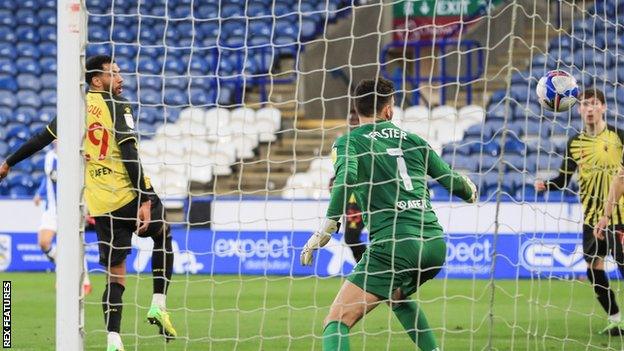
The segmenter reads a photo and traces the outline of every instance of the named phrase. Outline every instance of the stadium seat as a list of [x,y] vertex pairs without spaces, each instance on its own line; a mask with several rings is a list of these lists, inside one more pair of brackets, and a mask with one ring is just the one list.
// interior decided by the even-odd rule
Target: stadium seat
[[24,42],[31,43],[35,44],[39,42],[40,38],[38,31],[36,30],[32,27],[23,26],[19,26],[16,31],[16,37],[18,42]]
[[307,173],[295,173],[288,178],[286,184],[282,193],[282,197],[286,199],[292,199],[309,198],[309,190],[312,186],[312,180]]
[[162,97],[159,91],[158,91],[151,89],[141,89],[140,92],[139,97],[139,101],[141,104],[145,104],[152,105],[162,104]]
[[18,88],[18,84],[14,78],[13,76],[0,76],[0,91],[7,91],[13,93],[17,92]]
[[0,42],[0,59],[2,59],[15,60],[18,56],[18,54],[16,50],[14,45],[8,43],[4,43]]
[[56,12],[56,6],[55,4],[54,9],[47,8],[43,8],[39,10],[37,14],[39,23],[42,25],[44,25],[56,27],[57,23]]
[[39,77],[35,76],[31,74],[21,74],[17,76],[17,84],[20,90],[30,90],[34,92],[40,92],[42,85]]
[[41,73],[41,69],[37,61],[30,58],[19,58],[16,62],[16,66],[18,74],[19,73],[25,73],[32,74],[37,76]]
[[480,124],[475,124],[465,129],[464,134],[464,138],[476,138],[480,139],[485,138],[486,140],[490,136],[485,134],[490,130],[484,126],[486,125]]
[[38,94],[35,93],[31,91],[21,91],[17,93],[17,98],[19,102],[20,106],[39,108],[42,106],[42,102]]
[[17,106],[17,102],[16,97],[13,93],[6,91],[0,91],[0,107],[4,107],[8,108],[13,109]]
[[240,107],[231,111],[230,116],[230,124],[237,122],[241,122],[245,124],[254,124],[255,120],[255,112],[253,109],[245,107]]
[[31,43],[18,43],[16,47],[17,52],[18,52],[20,57],[27,58],[38,59],[40,56],[40,52],[37,45],[35,45]]
[[[3,141],[0,141],[0,157],[3,157],[7,156],[9,149],[9,147],[7,143]],[[1,130],[4,127],[0,127]]]
[[37,110],[33,108],[23,107],[19,107],[21,108],[16,109],[12,116],[10,118],[10,122],[19,124],[27,127],[33,120],[36,120],[37,114]]
[[55,43],[57,40],[57,31],[56,26],[43,26],[39,28],[39,36],[41,41],[44,42],[50,42]]
[[7,43],[14,43],[17,41],[17,37],[11,28],[3,26],[0,26],[0,42]]
[[47,126],[47,123],[39,122],[32,122],[29,126],[29,131],[30,135],[35,135],[39,133],[44,130]]

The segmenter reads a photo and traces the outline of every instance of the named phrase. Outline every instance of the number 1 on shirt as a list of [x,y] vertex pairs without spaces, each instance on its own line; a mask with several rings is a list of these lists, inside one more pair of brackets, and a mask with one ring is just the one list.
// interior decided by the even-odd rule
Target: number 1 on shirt
[[410,177],[408,174],[407,166],[403,157],[403,153],[402,149],[398,148],[387,148],[386,151],[388,155],[397,157],[397,163],[399,174],[402,179],[404,188],[407,190],[413,190],[413,185]]

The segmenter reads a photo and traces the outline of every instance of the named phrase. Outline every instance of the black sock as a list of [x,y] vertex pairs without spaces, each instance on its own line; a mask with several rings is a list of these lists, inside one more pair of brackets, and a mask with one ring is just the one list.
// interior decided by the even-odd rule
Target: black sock
[[122,297],[125,287],[119,283],[113,282],[108,284],[102,297],[102,303],[107,331],[119,333],[123,307],[122,302]]
[[169,226],[164,225],[165,235],[162,234],[152,238],[154,242],[151,264],[152,264],[153,286],[153,294],[166,294],[167,292],[168,286],[171,279],[173,267],[173,256],[171,236]]
[[52,247],[48,248],[50,249],[44,250],[42,249],[43,252],[50,261],[51,262],[54,264],[55,264],[55,260],[54,257],[51,256],[50,253],[52,251]]
[[605,271],[603,270],[592,269],[588,268],[587,273],[589,281],[591,282],[597,298],[599,302],[603,308],[609,315],[613,315],[619,313],[619,308],[616,301],[615,295],[610,288],[609,280]]

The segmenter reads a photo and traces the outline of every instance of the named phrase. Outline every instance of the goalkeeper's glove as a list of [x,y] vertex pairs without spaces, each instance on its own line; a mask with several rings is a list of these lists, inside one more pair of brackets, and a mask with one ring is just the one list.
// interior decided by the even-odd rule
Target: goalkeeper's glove
[[301,265],[306,266],[311,265],[313,261],[313,252],[317,249],[326,245],[330,241],[332,234],[338,231],[340,226],[340,223],[334,220],[328,219],[326,217],[323,221],[319,230],[312,234],[303,248],[300,258]]
[[462,178],[471,192],[471,194],[470,198],[466,200],[468,203],[472,203],[476,202],[477,198],[477,190],[476,186],[467,176],[463,175],[462,174]]

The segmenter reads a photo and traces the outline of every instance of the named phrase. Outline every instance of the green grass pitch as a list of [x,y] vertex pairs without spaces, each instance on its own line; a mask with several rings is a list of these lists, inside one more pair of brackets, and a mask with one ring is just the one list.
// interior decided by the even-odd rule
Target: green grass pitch
[[[323,319],[342,281],[338,278],[318,279],[314,278],[214,276],[175,276],[168,298],[168,305],[180,338],[167,345],[144,320],[151,297],[151,280],[149,275],[129,275],[124,298],[122,330],[126,350],[319,350]],[[435,331],[443,350],[502,350],[623,350],[624,343],[620,337],[609,337],[596,334],[606,323],[605,315],[594,298],[592,290],[586,282],[539,279],[514,281],[495,281],[494,307],[490,310],[491,286],[485,281],[437,279],[426,284],[413,298],[418,299]],[[54,275],[50,273],[3,273],[2,280],[12,280],[13,293],[12,300],[13,348],[17,350],[49,350],[54,348],[55,298]],[[417,350],[387,306],[381,305],[351,329],[351,350]],[[86,300],[86,350],[101,350],[105,348],[105,335],[100,300],[103,289],[103,274],[92,274],[94,291]],[[490,312],[494,317],[493,327],[490,331]],[[491,333],[491,345],[487,344]],[[616,281],[614,288],[620,288]]]

